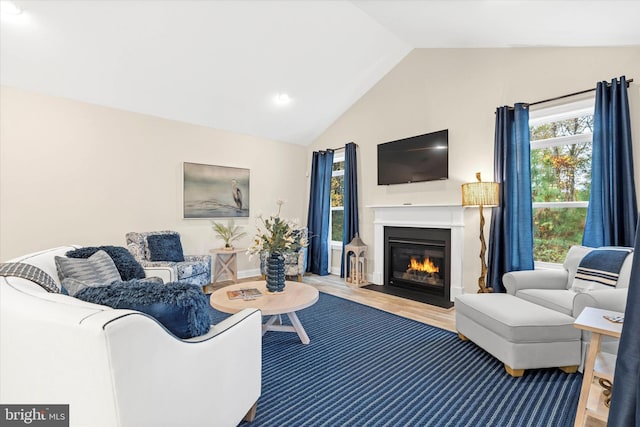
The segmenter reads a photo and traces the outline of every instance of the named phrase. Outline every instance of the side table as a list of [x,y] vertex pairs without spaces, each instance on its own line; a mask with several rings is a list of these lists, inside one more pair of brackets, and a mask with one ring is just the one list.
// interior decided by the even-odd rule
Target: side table
[[600,386],[594,384],[594,378],[598,378],[612,382],[615,369],[616,355],[600,352],[600,347],[602,336],[621,337],[622,323],[613,323],[602,316],[623,316],[624,314],[618,312],[586,307],[574,322],[575,327],[592,333],[587,357],[584,368],[582,385],[574,427],[584,426],[586,419],[590,417],[606,422],[608,415],[608,409],[604,405]]
[[221,249],[214,249],[210,251],[213,255],[213,261],[214,273],[212,283],[217,283],[222,276],[226,276],[226,280],[231,280],[235,283],[237,283],[237,253],[246,252],[247,249],[234,249],[229,250]]

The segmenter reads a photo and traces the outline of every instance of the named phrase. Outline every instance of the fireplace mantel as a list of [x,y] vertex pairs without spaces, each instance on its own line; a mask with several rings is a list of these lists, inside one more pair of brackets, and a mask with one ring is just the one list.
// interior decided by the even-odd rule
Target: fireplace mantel
[[384,226],[427,228],[442,228],[451,230],[451,286],[450,295],[451,301],[463,292],[462,264],[464,235],[464,226],[463,207],[459,205],[447,205],[404,204],[400,205],[371,205],[366,207],[374,210],[374,270],[372,274],[373,283],[381,286],[384,282]]

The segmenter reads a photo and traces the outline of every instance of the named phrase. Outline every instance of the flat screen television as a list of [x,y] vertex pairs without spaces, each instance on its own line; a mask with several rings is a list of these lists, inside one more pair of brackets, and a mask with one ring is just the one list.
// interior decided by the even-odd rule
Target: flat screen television
[[385,143],[378,144],[378,185],[387,185],[448,179],[448,129],[440,131],[411,137]]

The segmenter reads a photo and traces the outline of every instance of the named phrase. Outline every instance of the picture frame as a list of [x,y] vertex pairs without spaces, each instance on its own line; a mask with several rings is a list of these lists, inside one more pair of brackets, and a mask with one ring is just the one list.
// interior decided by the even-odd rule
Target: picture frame
[[250,170],[243,168],[183,162],[183,218],[188,219],[236,218],[249,218],[250,194]]

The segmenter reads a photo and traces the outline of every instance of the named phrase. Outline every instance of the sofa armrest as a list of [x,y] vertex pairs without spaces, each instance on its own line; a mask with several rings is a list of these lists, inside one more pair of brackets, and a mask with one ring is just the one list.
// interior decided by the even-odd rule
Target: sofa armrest
[[626,288],[614,288],[612,289],[603,289],[580,293],[574,298],[573,311],[573,318],[577,317],[584,309],[586,307],[591,307],[620,312],[625,312],[628,289]]
[[103,323],[110,362],[109,370],[113,380],[115,397],[120,425],[209,425],[234,426],[238,424],[257,401],[261,392],[261,353],[262,349],[261,312],[255,309],[246,309],[217,324],[204,336],[183,340],[176,338],[150,317],[139,313],[114,310],[121,313],[120,317],[108,319],[102,315],[93,316],[87,322]]
[[515,295],[519,291],[525,289],[566,289],[568,278],[567,270],[557,270],[529,270],[509,272],[504,274],[502,280],[508,294]]
[[175,267],[169,266],[155,266],[151,267],[143,266],[144,271],[146,277],[158,277],[162,279],[164,283],[168,283],[177,281],[177,273]]
[[186,262],[202,262],[211,264],[212,259],[211,255],[185,255],[184,258]]

